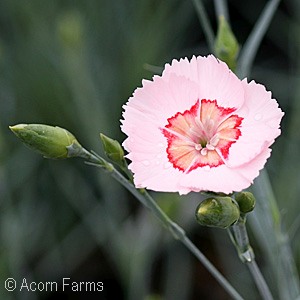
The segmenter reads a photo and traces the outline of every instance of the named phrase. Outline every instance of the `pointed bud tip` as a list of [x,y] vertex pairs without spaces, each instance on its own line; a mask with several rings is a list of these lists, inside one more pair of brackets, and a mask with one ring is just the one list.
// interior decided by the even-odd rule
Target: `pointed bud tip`
[[110,159],[118,164],[123,164],[124,162],[124,153],[123,149],[118,141],[110,138],[102,133],[100,133],[100,137],[103,145],[104,150],[108,158],[110,158]]
[[215,42],[215,52],[218,58],[225,62],[230,68],[234,70],[236,66],[236,61],[239,50],[239,45],[230,27],[230,26],[224,16],[220,16],[219,18],[219,22],[217,36]]
[[16,124],[18,125],[9,126],[9,128],[11,131],[15,133],[19,131],[20,130],[24,129],[28,124]]

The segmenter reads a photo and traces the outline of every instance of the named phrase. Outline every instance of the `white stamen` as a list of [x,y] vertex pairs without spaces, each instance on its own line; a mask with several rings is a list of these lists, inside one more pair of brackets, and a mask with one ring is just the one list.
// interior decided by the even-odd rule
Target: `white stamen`
[[206,156],[208,151],[207,148],[204,148],[200,151],[201,155]]
[[199,151],[202,149],[202,146],[199,144],[195,144],[195,148],[198,152]]
[[206,147],[208,150],[215,150],[215,147],[212,145],[211,144],[207,144]]

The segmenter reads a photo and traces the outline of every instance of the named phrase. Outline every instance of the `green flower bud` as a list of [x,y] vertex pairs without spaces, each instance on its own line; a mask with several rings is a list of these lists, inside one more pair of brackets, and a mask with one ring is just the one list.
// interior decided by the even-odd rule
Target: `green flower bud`
[[30,148],[38,152],[47,158],[60,159],[77,156],[80,154],[81,149],[83,149],[79,143],[74,136],[70,132],[63,128],[40,124],[20,124],[9,127],[16,136],[21,139],[24,144]]
[[256,200],[254,196],[251,192],[248,192],[244,191],[246,192],[241,192],[236,194],[235,199],[239,206],[242,213],[246,213],[250,212],[254,209]]
[[108,158],[120,165],[123,165],[124,161],[124,153],[123,149],[118,141],[112,139],[108,137],[101,133],[100,132],[100,136],[104,149],[104,150]]
[[217,35],[215,42],[215,53],[218,58],[227,63],[227,64],[233,71],[236,67],[236,61],[239,50],[239,46],[237,41],[229,25],[226,20],[223,16],[220,16],[219,21],[219,25]]
[[221,228],[226,228],[232,225],[239,219],[240,215],[240,211],[238,206],[233,199],[227,196],[228,197],[215,197],[209,198],[201,202],[198,206],[196,210],[196,218],[199,223],[204,226],[216,227]]

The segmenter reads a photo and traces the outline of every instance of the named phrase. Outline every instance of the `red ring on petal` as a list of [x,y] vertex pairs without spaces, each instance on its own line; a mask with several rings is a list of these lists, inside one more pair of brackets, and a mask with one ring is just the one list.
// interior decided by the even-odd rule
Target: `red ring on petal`
[[211,167],[217,167],[224,164],[225,160],[229,158],[229,152],[231,145],[237,141],[241,135],[240,127],[243,119],[236,114],[232,114],[237,108],[225,108],[217,105],[217,100],[211,100],[201,99],[201,106],[199,100],[189,109],[182,113],[178,112],[173,116],[167,119],[168,123],[162,130],[163,135],[167,138],[168,145],[166,150],[169,161],[176,168],[184,172],[188,173],[198,168],[207,166]]

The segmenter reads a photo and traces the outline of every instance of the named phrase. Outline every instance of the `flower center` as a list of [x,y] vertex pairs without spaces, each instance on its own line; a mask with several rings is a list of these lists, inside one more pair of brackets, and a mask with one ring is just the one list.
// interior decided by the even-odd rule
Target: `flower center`
[[169,161],[176,168],[184,172],[188,173],[197,168],[206,166],[215,167],[222,165],[229,155],[229,150],[232,144],[236,142],[241,135],[240,126],[244,118],[231,114],[237,109],[233,108],[225,108],[217,105],[217,100],[209,100],[201,99],[201,106],[199,100],[189,109],[182,113],[178,112],[172,117],[168,119],[168,124],[161,130],[168,142],[167,152]]

